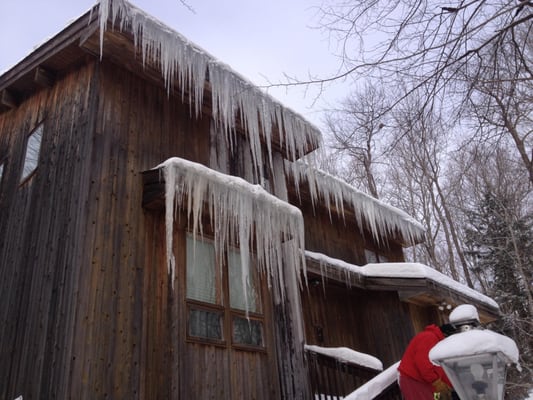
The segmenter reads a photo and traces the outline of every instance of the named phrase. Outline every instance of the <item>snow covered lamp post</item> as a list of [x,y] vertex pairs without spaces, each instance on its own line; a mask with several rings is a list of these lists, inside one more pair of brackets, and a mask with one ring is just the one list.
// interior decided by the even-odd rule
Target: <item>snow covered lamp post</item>
[[473,305],[460,305],[450,313],[450,323],[458,328],[459,332],[448,337],[441,341],[430,351],[429,356],[432,362],[443,367],[461,400],[503,400],[507,366],[514,363],[518,365],[518,348],[512,339],[487,329],[480,328],[478,312]]

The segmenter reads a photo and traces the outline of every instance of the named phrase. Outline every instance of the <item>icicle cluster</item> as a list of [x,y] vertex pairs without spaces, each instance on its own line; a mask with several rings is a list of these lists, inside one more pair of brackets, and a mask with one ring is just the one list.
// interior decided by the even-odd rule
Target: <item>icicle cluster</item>
[[311,198],[314,205],[318,201],[323,201],[327,209],[331,211],[332,204],[345,219],[345,203],[355,215],[356,221],[361,230],[365,227],[369,229],[375,239],[379,244],[386,237],[394,236],[399,233],[406,244],[414,244],[420,241],[425,233],[424,227],[410,216],[401,210],[382,202],[367,194],[356,189],[344,181],[325,172],[311,167],[303,162],[285,162],[285,168],[287,175],[292,177],[297,188],[304,183],[308,184]]
[[215,246],[223,250],[235,245],[239,247],[244,274],[248,274],[250,257],[253,253],[260,269],[266,272],[270,283],[283,300],[285,287],[291,287],[284,282],[283,268],[292,268],[298,278],[302,268],[305,274],[304,237],[303,217],[299,209],[271,195],[258,185],[253,185],[240,178],[223,174],[196,163],[178,158],[171,158],[156,168],[162,168],[166,186],[166,232],[168,264],[172,282],[175,276],[175,264],[172,246],[174,211],[179,206],[187,212],[189,223],[192,227],[193,235],[202,234],[202,213],[207,208],[215,236]]
[[202,49],[193,44],[184,37],[153,18],[124,0],[100,0],[100,43],[102,55],[104,34],[109,21],[121,30],[127,29],[133,32],[135,46],[141,51],[143,63],[159,66],[168,91],[175,86],[179,87],[183,98],[188,93],[188,101],[198,117],[202,110],[204,88],[209,81],[212,95],[212,113],[215,121],[226,135],[228,143],[233,144],[237,121],[241,121],[250,141],[254,165],[260,175],[263,164],[260,139],[262,135],[267,145],[270,165],[272,165],[272,154],[271,145],[274,127],[278,127],[280,144],[286,148],[286,158],[296,159],[308,151],[307,146],[317,147],[320,141],[320,133],[317,128],[292,111],[288,109]]

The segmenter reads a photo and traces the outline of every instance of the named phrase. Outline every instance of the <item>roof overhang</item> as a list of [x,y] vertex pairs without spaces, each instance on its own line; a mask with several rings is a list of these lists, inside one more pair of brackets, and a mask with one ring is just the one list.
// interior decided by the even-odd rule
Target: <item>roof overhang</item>
[[[401,300],[416,305],[438,307],[444,304],[453,307],[462,304],[473,304],[478,310],[481,322],[486,323],[496,320],[500,315],[500,310],[497,304],[490,298],[422,264],[398,263],[388,264],[379,264],[371,264],[362,267],[353,265],[321,254],[306,251],[306,261],[308,276],[321,276],[326,281],[372,291],[396,291]],[[390,273],[390,267],[398,266],[398,274]],[[416,268],[407,268],[402,271],[402,264],[408,266],[412,265]],[[422,272],[413,274],[413,270]]]
[[[191,84],[187,87],[178,85],[180,81],[164,72],[166,65],[158,49],[150,49],[150,54],[144,54],[146,43],[142,42],[142,30],[136,31],[131,18],[124,17],[118,24],[114,19],[117,15],[110,15],[107,23],[101,24],[99,3],[0,76],[0,113],[15,108],[34,93],[42,88],[52,86],[54,81],[77,66],[100,60],[106,60],[118,65],[168,91],[169,96],[176,96],[186,102],[196,103],[195,97],[201,99],[201,104],[192,104],[191,108],[199,107],[195,114],[229,119],[220,112],[226,105],[220,106],[221,96],[213,97],[213,90],[218,89],[209,74],[204,72],[201,77],[193,77],[189,66],[176,65],[176,75],[186,74],[186,81]],[[221,121],[230,125],[231,130],[246,136],[254,129],[265,147],[279,151],[286,159],[295,160],[318,148],[321,139],[319,130],[296,113],[289,109],[249,82],[240,75],[177,33],[125,1],[105,1],[107,6],[119,4],[125,15],[129,12],[135,15],[135,21],[141,15],[145,25],[162,36],[177,45],[190,50],[190,54],[207,64],[211,73],[238,86],[238,91],[245,87],[253,101],[240,101],[240,105],[252,103],[255,108],[230,112],[232,121]],[[253,115],[264,108],[267,112],[259,116]],[[191,82],[196,82],[202,87],[193,87]],[[252,125],[249,120],[258,121]],[[295,148],[295,141],[301,144]],[[102,33],[100,26],[106,27]]]

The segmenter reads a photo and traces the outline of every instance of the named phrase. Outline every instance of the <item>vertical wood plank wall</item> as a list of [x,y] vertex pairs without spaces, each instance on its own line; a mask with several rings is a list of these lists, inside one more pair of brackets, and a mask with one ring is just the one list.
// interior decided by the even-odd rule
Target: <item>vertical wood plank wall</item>
[[[189,106],[169,95],[166,91],[104,60],[64,73],[52,88],[41,90],[16,108],[0,115],[0,159],[7,158],[0,194],[0,294],[0,399],[13,399],[22,394],[25,399],[153,399],[224,398],[261,399],[280,398],[273,333],[267,332],[269,352],[233,351],[230,356],[222,354],[223,349],[185,342],[186,317],[183,286],[179,281],[173,292],[170,288],[165,255],[165,227],[163,211],[145,210],[141,207],[143,190],[141,172],[154,167],[169,157],[176,156],[209,165],[210,119],[191,117]],[[42,120],[45,125],[37,172],[27,183],[19,185],[27,134]],[[270,309],[265,310],[265,322],[274,319]]]
[[396,292],[378,291],[365,291],[354,287],[350,288],[342,285],[330,284],[324,288],[321,284],[317,286],[310,286],[302,292],[302,299],[307,343],[327,347],[348,347],[354,350],[372,355],[381,360],[385,367],[390,365],[399,360],[403,354],[406,346],[414,334],[413,327],[410,323],[409,305],[399,302]]
[[[51,89],[42,90],[13,110],[0,114],[0,158],[7,156],[0,198],[0,290],[2,297],[0,304],[0,398],[10,399],[22,394],[25,399],[170,398],[173,391],[171,337],[172,325],[170,309],[174,300],[169,291],[164,252],[164,226],[162,217],[141,209],[142,187],[140,172],[153,167],[170,156],[183,156],[199,162],[207,162],[209,143],[209,120],[189,118],[189,107],[167,96],[166,92],[104,61],[93,63],[60,77]],[[25,137],[41,119],[45,122],[38,170],[23,186],[18,183],[23,161]]]

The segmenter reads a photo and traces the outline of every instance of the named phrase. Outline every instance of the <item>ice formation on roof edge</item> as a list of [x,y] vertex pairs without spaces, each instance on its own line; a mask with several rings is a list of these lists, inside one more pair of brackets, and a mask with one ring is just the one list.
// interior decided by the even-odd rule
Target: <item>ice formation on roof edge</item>
[[[109,20],[121,30],[130,24],[134,37],[135,46],[140,48],[144,64],[148,61],[158,63],[169,91],[177,81],[183,97],[188,93],[188,100],[197,116],[201,113],[204,87],[208,76],[212,91],[212,105],[213,119],[224,133],[229,147],[233,146],[237,118],[242,121],[249,138],[253,164],[257,176],[263,177],[263,159],[260,135],[265,135],[269,165],[273,168],[271,142],[274,125],[280,127],[280,143],[285,146],[289,159],[295,159],[305,153],[305,145],[309,142],[316,146],[321,141],[318,129],[297,114],[286,108],[237,73],[179,34],[124,0],[100,0],[100,47],[103,55],[103,37]],[[328,208],[331,202],[344,214],[344,201],[351,205],[360,228],[365,222],[377,241],[389,234],[399,232],[408,244],[415,243],[423,236],[424,228],[406,214],[375,199],[357,190],[341,180],[323,172],[292,163],[290,169],[298,184],[304,179],[308,181],[314,203],[321,196]]]
[[241,255],[243,273],[248,274],[250,255],[253,253],[260,269],[266,272],[269,284],[283,300],[285,287],[283,268],[292,268],[299,280],[301,269],[305,275],[304,236],[303,218],[299,209],[266,192],[261,186],[251,184],[240,178],[223,174],[199,164],[179,158],[170,158],[156,168],[162,168],[166,187],[166,244],[169,273],[172,285],[175,277],[175,260],[173,252],[173,227],[175,210],[180,207],[186,211],[189,223],[192,227],[193,235],[202,234],[202,221],[204,206],[208,211],[215,237],[215,247],[223,252],[231,246],[238,245]]
[[255,168],[262,174],[262,159],[260,135],[264,135],[268,150],[270,165],[272,165],[271,141],[274,127],[279,127],[281,145],[285,146],[287,158],[295,159],[306,153],[306,144],[311,143],[315,148],[320,143],[321,137],[319,130],[301,116],[285,107],[234,71],[179,34],[124,0],[100,0],[99,7],[100,40],[101,54],[103,54],[103,38],[109,20],[121,30],[130,25],[134,38],[135,46],[141,50],[143,63],[149,61],[159,65],[168,90],[174,87],[176,80],[183,96],[188,93],[188,100],[197,116],[201,113],[204,87],[208,76],[212,94],[212,111],[214,119],[222,128],[226,135],[229,144],[233,143],[237,120],[241,121],[251,143],[252,153]]
[[288,175],[294,179],[297,189],[304,181],[308,183],[311,197],[314,205],[318,200],[322,200],[330,212],[332,203],[344,219],[345,215],[345,201],[355,215],[357,224],[361,230],[366,227],[370,230],[374,238],[378,243],[388,236],[394,236],[398,231],[406,244],[414,244],[421,240],[425,233],[425,228],[419,223],[406,213],[399,209],[389,205],[365,193],[358,190],[341,179],[301,162],[285,162],[285,169]]

